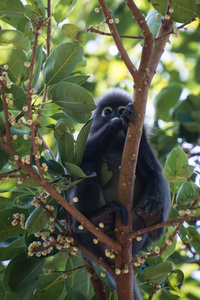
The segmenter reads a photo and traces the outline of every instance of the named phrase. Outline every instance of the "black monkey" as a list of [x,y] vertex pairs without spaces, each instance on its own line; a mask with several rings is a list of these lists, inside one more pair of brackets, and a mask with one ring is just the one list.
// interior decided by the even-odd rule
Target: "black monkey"
[[[115,225],[115,213],[117,213],[121,219],[123,226],[127,223],[127,210],[117,202],[117,197],[119,174],[119,167],[121,163],[122,154],[128,125],[130,121],[134,122],[133,116],[137,115],[134,110],[132,104],[132,100],[130,95],[118,89],[113,89],[102,97],[97,103],[97,108],[94,112],[94,118],[87,142],[81,166],[86,175],[96,171],[97,176],[84,180],[73,188],[69,195],[69,201],[72,201],[74,197],[78,197],[78,202],[74,203],[75,207],[88,218],[97,226],[100,222],[104,223],[103,231],[110,236],[114,236],[113,232]],[[168,184],[164,179],[162,175],[162,169],[155,156],[148,141],[145,133],[145,129],[143,129],[138,158],[136,173],[136,177],[133,204],[133,219],[132,230],[135,231],[166,220],[170,209],[170,196]],[[80,230],[79,223],[76,219],[72,218],[72,224],[75,237],[89,250],[98,256],[103,258],[108,264],[115,264],[112,260],[105,255],[106,246],[102,243],[94,244],[93,241],[94,236],[86,230]],[[153,241],[158,240],[163,232],[162,228],[142,235],[142,241],[133,240],[133,255],[137,254],[140,250],[144,248]],[[109,177],[106,182],[102,181],[102,171],[107,164]],[[136,286],[135,300],[142,299]]]

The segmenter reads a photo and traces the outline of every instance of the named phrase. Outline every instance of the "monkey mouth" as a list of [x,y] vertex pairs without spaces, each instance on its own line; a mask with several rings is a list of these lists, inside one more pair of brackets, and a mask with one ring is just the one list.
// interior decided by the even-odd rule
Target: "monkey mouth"
[[118,117],[114,117],[111,119],[111,123],[112,122],[115,120],[121,119]]

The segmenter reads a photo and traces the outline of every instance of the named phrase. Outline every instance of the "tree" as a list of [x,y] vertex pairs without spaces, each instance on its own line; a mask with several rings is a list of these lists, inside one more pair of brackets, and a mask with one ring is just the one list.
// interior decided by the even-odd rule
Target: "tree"
[[[61,206],[74,216],[102,241],[120,251],[116,258],[116,268],[121,269],[127,262],[129,274],[115,275],[119,299],[131,299],[132,290],[132,265],[142,288],[148,295],[149,299],[160,295],[166,299],[181,295],[180,288],[183,282],[183,272],[177,267],[173,269],[172,261],[178,265],[189,262],[199,264],[200,244],[197,222],[200,218],[199,207],[199,189],[195,182],[194,168],[188,164],[188,156],[199,156],[195,151],[199,136],[199,118],[200,104],[199,95],[190,93],[184,101],[179,101],[184,80],[180,83],[175,71],[169,72],[170,65],[162,63],[163,75],[159,74],[157,80],[168,73],[171,77],[168,86],[161,87],[156,99],[155,127],[158,131],[152,138],[162,161],[169,154],[165,164],[164,175],[170,183],[173,207],[166,225],[166,234],[161,240],[153,245],[149,251],[132,259],[128,238],[137,238],[142,232],[130,233],[130,224],[122,240],[120,233],[115,242],[106,236],[66,201],[69,188],[84,179],[85,175],[79,167],[90,126],[91,112],[95,107],[92,97],[85,88],[94,89],[94,85],[87,82],[88,76],[84,74],[85,60],[80,38],[88,39],[89,33],[83,33],[77,26],[80,20],[75,9],[86,11],[96,4],[89,4],[85,7],[75,1],[59,1],[51,7],[51,1],[28,1],[25,5],[19,0],[2,0],[0,4],[0,13],[2,24],[0,35],[0,83],[1,91],[0,114],[1,190],[0,213],[1,217],[0,250],[2,261],[10,260],[7,267],[2,263],[1,299],[42,299],[52,295],[56,299],[95,299],[92,282],[97,299],[116,298],[116,292],[109,289],[109,283],[102,268],[112,272],[99,258],[92,256],[93,261],[98,264],[92,264],[86,258],[82,259],[78,250],[87,251],[73,239],[72,233],[61,220],[62,216]],[[124,152],[119,188],[119,201],[130,210],[127,200],[133,192],[133,178],[148,92],[154,75],[167,42],[172,34],[176,35],[189,24],[193,25],[199,8],[198,1],[175,1],[151,1],[154,8],[146,1],[138,8],[134,1],[128,0],[119,4],[108,1],[99,0],[100,6],[87,18],[94,23],[95,18],[103,21],[95,28],[89,25],[87,31],[102,35],[112,35],[123,62],[134,79],[134,106],[140,117],[135,125],[131,125],[128,134],[135,139],[128,139]],[[174,53],[181,50],[196,61],[198,53],[189,49],[187,41],[198,41],[199,30],[188,32],[181,32],[180,45],[172,45]],[[139,66],[135,66],[126,51],[134,46],[141,45],[141,58]],[[191,92],[199,81],[199,61],[195,73],[187,87]],[[87,123],[81,128],[75,144],[73,134],[78,127],[78,123]],[[142,15],[145,4],[149,9],[147,19]],[[69,17],[77,23],[61,24]],[[121,28],[125,36],[122,43],[118,32]],[[127,189],[123,190],[123,182],[132,182]],[[189,150],[184,149],[185,141],[190,142]],[[110,32],[102,29],[107,22]],[[132,160],[131,172],[126,168]],[[165,126],[160,127],[160,120],[165,121]],[[105,23],[100,15],[99,10],[104,14]],[[126,25],[121,25],[119,14]],[[87,276],[86,268],[90,274],[91,282]],[[130,23],[126,24],[133,16],[135,20]],[[160,224],[144,230],[152,230]],[[128,283],[128,288],[124,289],[124,282]],[[117,223],[119,232],[124,231]],[[178,245],[176,238],[178,234],[180,238]],[[180,250],[184,245],[184,256]],[[65,175],[65,167],[70,174]],[[106,293],[101,291],[106,286]],[[135,160],[129,158],[134,154]],[[158,85],[155,80],[152,86]],[[132,36],[132,32],[136,32],[136,36]],[[59,153],[59,160],[55,159]]]

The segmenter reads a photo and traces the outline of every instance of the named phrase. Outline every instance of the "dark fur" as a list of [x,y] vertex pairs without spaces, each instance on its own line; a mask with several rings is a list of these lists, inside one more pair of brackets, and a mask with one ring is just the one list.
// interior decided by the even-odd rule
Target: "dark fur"
[[[90,132],[86,146],[81,166],[85,173],[89,174],[93,172],[97,172],[97,176],[83,181],[74,187],[68,197],[71,202],[74,196],[80,200],[74,206],[97,226],[101,222],[105,223],[104,232],[113,237],[113,232],[115,224],[115,212],[118,212],[121,217],[122,222],[126,223],[126,210],[116,202],[117,197],[119,174],[119,167],[121,163],[122,154],[127,130],[126,123],[127,125],[127,110],[121,115],[117,112],[117,107],[122,106],[126,106],[132,102],[130,95],[117,89],[107,93],[98,101],[97,108],[94,113],[94,120]],[[168,184],[164,179],[162,175],[162,169],[151,148],[146,136],[145,129],[143,129],[139,152],[136,175],[135,189],[133,203],[133,223],[132,228],[133,232],[146,227],[166,220],[170,209],[170,196]],[[86,230],[81,231],[78,228],[79,223],[73,217],[72,221],[73,229],[76,238],[89,250],[105,260],[109,265],[114,263],[104,255],[106,247],[103,243],[94,244],[93,241],[94,236]],[[153,241],[158,240],[163,233],[163,229],[159,229],[152,232],[143,234],[141,242],[133,240],[133,255],[137,254],[140,250],[144,248]],[[101,179],[101,169],[102,161],[107,162],[108,170],[112,172],[112,177],[103,187]],[[113,107],[114,114],[106,117],[102,117],[102,110],[106,107]],[[142,299],[140,294],[136,287],[135,300]],[[111,121],[111,117],[117,117],[117,118]]]

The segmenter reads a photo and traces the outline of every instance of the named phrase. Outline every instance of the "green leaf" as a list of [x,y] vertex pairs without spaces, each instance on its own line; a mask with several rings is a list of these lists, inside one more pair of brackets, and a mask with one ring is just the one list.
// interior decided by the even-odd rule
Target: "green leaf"
[[82,159],[85,148],[85,147],[87,140],[88,136],[93,120],[91,119],[88,123],[84,125],[79,133],[78,137],[77,137],[75,149],[75,159],[76,165],[80,166]]
[[5,63],[8,67],[8,71],[7,69],[8,76],[12,82],[19,84],[24,81],[28,80],[28,68],[24,66],[24,63],[28,61],[28,60],[25,54],[22,50],[14,49],[9,49],[9,47],[0,47],[0,65],[5,65]]
[[159,119],[161,119],[165,121],[169,121],[171,120],[171,116],[173,111],[173,107],[175,106],[179,99],[180,95],[182,91],[182,88],[180,84],[176,82],[171,82],[167,87],[163,88],[156,98],[156,111]]
[[25,214],[25,219],[28,215],[28,214],[27,210],[23,209],[23,210],[17,207],[12,207],[14,208],[5,209],[0,211],[0,242],[5,240],[11,237],[17,236],[17,238],[20,234],[24,234],[24,230],[19,226],[18,225],[14,226],[11,224],[13,220],[13,214],[18,213],[23,214],[21,213]]
[[187,156],[183,150],[178,146],[178,147],[173,149],[170,153],[166,161],[164,171],[163,169],[163,174],[166,180],[170,181],[171,182],[183,182],[187,180],[187,178],[191,176],[193,172],[194,168],[194,167],[189,165]]
[[[165,233],[161,238],[160,240],[153,243],[152,244],[152,249],[154,249],[157,245],[160,249],[164,245],[169,238],[172,233],[174,232],[174,228],[171,226],[170,226],[165,229]],[[165,250],[161,256],[163,261],[164,261],[172,254],[173,254],[176,248],[177,241],[175,238],[171,244],[172,245],[168,245],[166,250]],[[179,216],[178,212],[176,215],[177,216]]]
[[148,25],[154,37],[156,37],[158,32],[159,27],[161,23],[161,19],[157,18],[158,12],[155,10],[153,9],[149,11],[146,18],[147,25]]
[[196,62],[195,67],[195,80],[198,82],[196,83],[200,83],[200,60],[199,58]]
[[70,133],[66,132],[65,133],[62,139],[58,141],[58,149],[60,158],[63,165],[64,166],[65,166],[65,162],[73,163],[74,161],[74,141],[73,137]]
[[184,182],[181,186],[177,194],[176,199],[176,203],[179,204],[186,204],[190,203],[195,200],[196,196],[199,194],[199,190],[197,186],[194,183],[190,182]]
[[85,123],[91,118],[92,114],[93,113],[89,112],[81,113],[67,110],[63,110],[64,114],[68,117],[75,121],[76,122],[81,123]]
[[37,45],[36,52],[34,65],[33,74],[33,80],[32,87],[35,87],[38,81],[40,74],[40,73],[42,66],[42,58],[43,56],[42,45],[41,43],[38,47]]
[[[66,288],[68,292],[68,295],[67,293],[68,298],[66,299],[88,299],[89,289],[89,282],[90,280],[85,269],[85,267],[82,268],[78,270],[75,271],[67,272],[68,278],[66,281]],[[82,259],[79,254],[75,256],[69,256],[66,265],[65,270],[72,270],[75,268],[79,266],[83,266],[84,264]],[[76,292],[76,298],[73,298]]]
[[59,23],[66,19],[70,14],[77,1],[78,0],[60,0],[56,6],[54,12],[54,17],[56,22]]
[[17,152],[19,156],[29,155],[30,153],[30,148],[32,144],[30,139],[26,140],[24,138],[24,134],[26,134],[28,133],[21,130],[12,128],[11,129],[11,134],[12,136],[17,135],[17,140],[12,140],[12,145],[15,151]]
[[87,79],[91,76],[85,75],[75,75],[77,76],[72,76],[68,77],[63,81],[65,81],[73,83],[80,85],[81,85],[87,81]]
[[70,125],[67,119],[68,118],[62,118],[58,120],[54,129],[54,137],[59,141],[60,139],[61,141],[65,133],[68,129],[69,124]]
[[0,170],[6,165],[9,159],[9,155],[8,152],[7,152],[2,148],[0,146],[0,158],[1,156],[0,165]]
[[194,248],[198,255],[200,255],[200,236],[198,231],[197,230],[196,226],[189,225],[186,229],[188,233],[188,237],[191,238],[191,246]]
[[[115,282],[112,281],[108,279],[108,274],[104,268],[102,266],[98,265],[94,262],[92,264],[93,268],[94,266],[95,271],[101,280],[112,290],[116,290],[116,287]],[[104,277],[101,276],[101,273],[104,272],[106,273],[106,276]]]
[[34,295],[38,300],[55,299],[59,299],[60,295],[61,296],[64,286],[64,281],[65,281],[60,274],[51,274],[47,275],[44,275],[38,278],[38,279],[35,283],[35,290]]
[[70,175],[76,178],[83,177],[84,177],[84,171],[83,173],[82,169],[75,165],[74,164],[65,162],[65,166]]
[[28,194],[24,194],[17,196],[19,197],[16,197],[14,201],[14,205],[19,207],[22,208],[28,208],[32,207],[32,204],[31,203],[35,195],[34,194],[26,193]]
[[53,100],[53,102],[62,108],[66,114],[70,113],[70,111],[75,112],[80,114],[83,113],[91,112],[92,110],[96,108],[96,106],[92,97],[84,88],[76,84],[67,82],[62,82],[55,84],[50,90],[50,94]]
[[184,279],[184,273],[179,269],[175,269],[177,270],[173,270],[170,275],[169,275],[166,283],[169,289],[169,291],[170,293],[179,297],[183,296],[182,295],[180,289],[183,283]]
[[30,178],[25,178],[21,184],[16,186],[19,188],[29,188],[38,187],[40,186],[39,183],[37,183],[34,179]]
[[[40,205],[36,208],[35,208],[26,221],[25,226],[29,234],[29,235],[38,232],[44,228],[49,221],[49,215],[43,209]],[[45,205],[51,205],[55,207],[57,207],[57,203],[55,199],[51,196],[49,194],[46,199],[47,201]]]
[[[74,133],[75,131],[74,125],[74,121],[69,118],[63,113],[56,113],[50,116],[50,117],[54,119],[55,120],[59,121],[60,119],[61,121],[60,120],[61,127],[62,128],[59,128],[59,124],[57,121],[57,123],[54,129],[54,134],[55,138],[59,140],[63,130],[65,127],[65,132],[67,127],[71,133]],[[56,131],[62,131],[57,135]],[[62,120],[61,119],[64,119],[65,121]]]
[[17,17],[21,17],[20,18],[24,15],[25,11],[24,10],[24,6],[20,0],[1,0],[0,3],[0,12],[4,14],[13,16]]
[[44,4],[42,0],[36,0],[38,1],[32,0],[27,0],[26,2],[32,6],[33,8],[33,13],[38,15],[39,16],[43,15],[41,16],[45,17],[46,15],[46,10]]
[[61,32],[66,36],[70,38],[74,41],[78,41],[80,42],[76,36],[80,29],[80,28],[73,24],[64,24],[62,27]]
[[167,278],[169,273],[171,273],[173,269],[173,265],[172,262],[168,261],[167,262],[163,262],[154,266],[150,266],[144,269],[144,276],[149,280],[151,284],[155,285],[158,284],[162,284]]
[[18,254],[24,252],[25,250],[25,244],[24,237],[20,237],[22,238],[19,238],[10,243],[5,243],[7,242],[0,243],[0,253],[1,261],[7,260],[11,259]]
[[51,85],[60,81],[64,79],[71,74],[78,64],[82,59],[83,55],[83,48],[80,46],[76,44],[70,43],[64,43],[55,48],[49,56],[44,67],[43,73],[44,81],[46,85]]
[[5,128],[5,118],[4,113],[2,110],[0,113],[0,130],[6,129]]
[[104,163],[103,161],[100,167],[101,177],[101,181],[103,187],[112,177],[113,173],[113,172],[108,170],[108,166],[106,162],[105,160]]
[[11,30],[5,29],[7,30],[1,30],[0,33],[0,46],[6,46],[11,44],[15,48],[22,50],[26,50],[26,51],[30,50],[30,42],[28,38],[24,36],[24,35],[21,31],[15,30]]
[[61,164],[56,161],[49,159],[48,160],[43,157],[41,157],[40,162],[40,164],[45,163],[48,167],[48,172],[52,173],[56,175],[65,175],[65,173],[64,169],[61,165]]
[[10,89],[6,88],[6,92],[8,93],[12,93],[13,96],[11,100],[13,100],[13,105],[8,107],[20,110],[22,110],[23,106],[24,106],[28,105],[27,98],[27,96],[21,87],[15,84],[12,84]]
[[[194,0],[181,0],[183,1],[177,0],[173,0],[170,6],[170,8],[174,9],[174,12],[170,14],[171,19],[176,22],[183,23],[185,23],[192,19],[197,9],[196,1]],[[168,0],[151,0],[151,2],[153,6],[158,12],[164,16],[167,10]]]
[[4,286],[8,291],[17,293],[19,292],[28,285],[32,283],[33,283],[40,273],[43,267],[45,260],[46,259],[40,259],[32,257],[28,258],[26,253],[20,253],[11,260],[6,269],[4,274],[3,283]]

